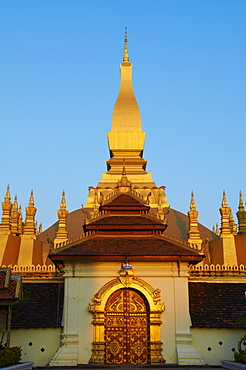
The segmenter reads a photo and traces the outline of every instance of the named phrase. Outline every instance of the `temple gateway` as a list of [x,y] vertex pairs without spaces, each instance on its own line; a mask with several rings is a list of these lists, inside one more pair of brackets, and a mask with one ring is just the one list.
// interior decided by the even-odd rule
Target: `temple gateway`
[[[239,194],[239,204],[237,213],[238,225],[234,220],[224,191],[221,204],[221,225],[210,230],[199,224],[194,192],[191,196],[190,207],[186,215],[171,208],[167,201],[165,186],[157,187],[146,167],[148,162],[143,158],[145,138],[139,109],[132,85],[132,65],[129,60],[127,36],[125,34],[123,60],[120,66],[120,90],[113,110],[111,130],[108,134],[110,158],[106,161],[107,169],[95,187],[90,187],[85,206],[69,213],[66,207],[65,191],[62,195],[57,222],[44,231],[35,222],[34,194],[31,192],[24,218],[16,196],[12,202],[9,185],[2,203],[2,218],[0,232],[0,260],[3,285],[8,275],[8,286],[16,285],[22,277],[23,301],[14,305],[16,313],[12,318],[11,331],[3,304],[0,308],[2,343],[9,342],[11,346],[22,346],[22,361],[35,361],[34,366],[76,366],[80,364],[140,364],[219,365],[222,358],[232,360],[239,339],[244,333],[246,325],[237,320],[245,316],[246,268],[246,215],[242,193]],[[16,303],[17,296],[13,294],[10,298]],[[6,295],[2,288],[2,300]]]

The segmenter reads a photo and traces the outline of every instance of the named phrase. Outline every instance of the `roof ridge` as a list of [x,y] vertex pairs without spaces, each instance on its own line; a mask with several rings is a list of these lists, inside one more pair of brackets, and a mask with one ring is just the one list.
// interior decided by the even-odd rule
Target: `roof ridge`
[[128,192],[122,193],[118,191],[111,195],[110,193],[102,202],[101,206],[104,206],[109,204],[118,197],[122,195],[126,195],[131,197],[140,203],[145,206],[148,206],[144,200],[143,196],[134,190],[132,189],[131,188]]

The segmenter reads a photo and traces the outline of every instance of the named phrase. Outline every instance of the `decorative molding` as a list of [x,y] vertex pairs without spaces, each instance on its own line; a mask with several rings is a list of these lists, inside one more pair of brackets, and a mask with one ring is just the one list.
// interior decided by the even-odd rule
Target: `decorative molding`
[[212,265],[205,264],[207,265],[190,265],[189,270],[190,276],[193,277],[200,276],[198,277],[205,276],[246,276],[246,266],[242,264],[240,265],[225,265],[215,264],[217,265],[211,264]]
[[96,365],[104,363],[104,348],[105,344],[104,340],[104,311],[108,298],[117,290],[126,288],[134,289],[142,293],[145,297],[148,303],[150,312],[149,313],[150,337],[150,364],[157,364],[164,363],[165,361],[162,355],[162,345],[160,333],[160,325],[162,324],[161,315],[165,308],[165,304],[161,302],[161,289],[155,289],[145,281],[139,278],[133,276],[133,271],[130,269],[124,271],[124,267],[120,271],[120,277],[113,279],[107,283],[96,293],[92,299],[92,303],[88,305],[88,310],[92,313],[93,319],[92,323],[94,326],[94,336],[92,344],[92,355],[89,363]]

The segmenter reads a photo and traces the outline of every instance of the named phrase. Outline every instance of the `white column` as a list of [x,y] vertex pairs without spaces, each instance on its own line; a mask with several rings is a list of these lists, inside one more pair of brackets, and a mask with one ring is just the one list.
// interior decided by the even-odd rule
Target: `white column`
[[66,267],[64,277],[64,311],[63,315],[64,323],[64,327],[62,335],[61,346],[55,354],[48,365],[53,366],[76,366],[78,362],[78,323],[79,319],[78,315],[79,307],[78,303],[79,293],[78,289],[79,287],[79,278],[75,276],[75,267],[70,263]]
[[192,335],[190,331],[190,319],[189,308],[188,285],[188,276],[185,276],[185,268],[188,272],[188,266],[181,264],[180,267],[180,275],[174,278],[174,298],[176,332],[176,343],[178,362],[179,365],[204,365],[205,363],[201,356],[192,345]]

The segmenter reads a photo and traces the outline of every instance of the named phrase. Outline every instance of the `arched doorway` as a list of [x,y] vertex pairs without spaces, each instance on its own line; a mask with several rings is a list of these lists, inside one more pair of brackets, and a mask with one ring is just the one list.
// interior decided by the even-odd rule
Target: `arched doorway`
[[123,288],[125,289],[120,289],[111,294],[107,301],[105,308],[104,334],[105,338],[105,364],[145,364],[149,362],[149,308],[148,303],[141,293],[133,289]]
[[93,320],[92,319],[93,331],[92,354],[90,360],[90,364],[96,365],[105,364],[105,318],[106,306],[109,299],[116,292],[124,290],[128,290],[136,292],[143,300],[145,304],[147,312],[149,312],[147,316],[149,321],[149,329],[148,334],[149,338],[148,347],[148,362],[151,364],[160,364],[165,362],[165,361],[162,355],[162,344],[160,335],[161,315],[164,310],[164,303],[161,302],[161,292],[159,288],[155,289],[145,281],[137,277],[128,278],[120,277],[109,281],[99,289],[92,299],[92,303],[87,307],[92,314]]

